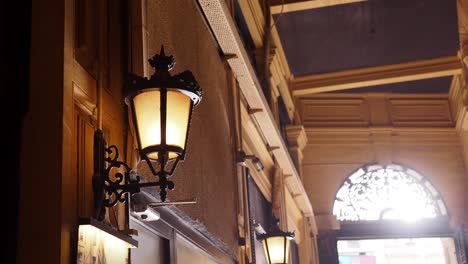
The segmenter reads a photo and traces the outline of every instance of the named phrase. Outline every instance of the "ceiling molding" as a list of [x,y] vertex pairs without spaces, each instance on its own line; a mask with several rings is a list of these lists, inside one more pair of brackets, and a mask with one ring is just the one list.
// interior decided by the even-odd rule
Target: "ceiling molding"
[[258,79],[256,73],[251,64],[248,56],[237,29],[236,25],[224,0],[199,0],[200,7],[205,17],[207,23],[210,27],[223,53],[236,54],[237,57],[227,61],[238,82],[242,93],[249,107],[255,109],[261,109],[264,111],[251,115],[258,127],[266,142],[269,146],[276,146],[280,147],[272,152],[279,166],[283,169],[283,174],[292,176],[285,179],[285,184],[290,192],[301,194],[293,197],[295,202],[305,216],[314,216],[313,209],[298,172],[292,160],[288,150],[279,130],[270,108],[264,96]]
[[320,74],[310,75],[292,79],[292,89],[293,96],[302,96],[312,94],[334,91],[364,87],[425,79],[457,75],[462,73],[462,65],[459,56],[449,56],[440,58],[397,64],[365,68]]
[[277,14],[289,12],[299,11],[311,9],[321,8],[331,6],[340,5],[367,1],[369,0],[310,0],[306,1],[302,0],[273,0],[270,4],[272,14]]
[[299,98],[297,101],[300,116],[303,124],[306,128],[317,127],[360,127],[379,126],[402,127],[454,127],[457,121],[453,114],[453,105],[450,104],[448,95],[440,94],[429,94],[421,95],[407,94],[369,93],[367,94],[323,94]]

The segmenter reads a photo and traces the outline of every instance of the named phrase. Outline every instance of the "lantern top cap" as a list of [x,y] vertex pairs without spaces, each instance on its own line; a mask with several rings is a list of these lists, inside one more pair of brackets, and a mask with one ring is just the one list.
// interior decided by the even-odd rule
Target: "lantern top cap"
[[257,235],[257,239],[259,240],[263,240],[272,237],[279,237],[277,236],[285,237],[290,240],[295,238],[295,236],[294,232],[286,232],[282,231],[279,227],[279,222],[276,218],[275,220],[275,224],[271,226],[269,230],[266,233]]
[[167,57],[164,51],[164,46],[161,46],[160,53],[155,55],[150,59],[148,60],[150,64],[155,70],[154,74],[149,79],[145,77],[141,77],[133,74],[129,74],[129,78],[128,89],[125,101],[129,106],[131,98],[140,93],[145,91],[164,88],[169,89],[176,90],[190,97],[195,106],[201,101],[203,93],[191,71],[184,71],[173,76],[169,72],[175,65],[175,58],[171,55]]

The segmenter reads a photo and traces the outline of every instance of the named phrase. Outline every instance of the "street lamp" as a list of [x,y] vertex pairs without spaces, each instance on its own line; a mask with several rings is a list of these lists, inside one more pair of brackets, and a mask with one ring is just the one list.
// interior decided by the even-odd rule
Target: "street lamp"
[[295,238],[294,232],[285,232],[280,230],[278,226],[279,222],[278,220],[274,220],[277,222],[270,228],[267,233],[257,235],[257,239],[262,241],[265,253],[267,259],[269,264],[285,264],[288,262],[290,246],[290,240]]
[[[140,183],[140,176],[133,172],[127,164],[118,160],[119,152],[115,145],[107,146],[101,129],[96,131],[94,140],[95,172],[93,183],[95,194],[95,205],[98,212],[98,219],[102,219],[104,214],[104,207],[111,207],[120,202],[124,202],[128,193],[132,194],[140,192],[141,187],[159,186],[161,201],[165,202],[167,194],[166,189],[174,189],[174,183],[168,179],[174,172],[178,162],[184,160],[193,107],[201,101],[202,91],[191,72],[185,71],[172,77],[169,71],[175,66],[175,60],[173,56],[165,56],[164,47],[161,47],[160,54],[156,54],[149,62],[156,72],[148,79],[134,75],[130,75],[129,92],[124,100],[132,112],[132,124],[136,133],[139,154],[142,160],[146,161],[152,173],[159,180],[152,182]],[[112,175],[111,170],[123,168],[124,172],[117,172]]]

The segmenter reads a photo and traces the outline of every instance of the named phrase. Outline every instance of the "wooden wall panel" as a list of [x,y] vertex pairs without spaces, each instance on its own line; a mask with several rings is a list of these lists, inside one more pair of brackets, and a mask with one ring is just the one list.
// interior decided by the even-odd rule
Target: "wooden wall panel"
[[79,106],[80,109],[92,115],[96,107],[97,99],[97,92],[96,87],[97,83],[95,79],[90,75],[88,73],[80,64],[75,61],[73,64],[73,80],[72,85],[75,104]]
[[76,0],[75,3],[75,58],[83,67],[87,72],[97,79],[98,71],[97,63],[99,50],[99,43],[98,39],[99,33],[99,27],[95,26],[99,24],[99,2],[102,1],[88,0]]
[[[94,212],[92,183],[93,169],[93,158],[94,132],[98,127],[97,117],[98,105],[98,90],[102,89],[101,107],[102,113],[102,128],[108,145],[116,145],[120,151],[120,160],[125,160],[124,140],[127,136],[126,110],[123,100],[124,73],[127,66],[124,62],[128,52],[124,50],[126,46],[123,37],[127,29],[123,22],[123,14],[124,0],[75,0],[74,35],[74,57],[72,68],[73,76],[72,80],[74,107],[75,128],[73,132],[73,137],[75,141],[74,154],[76,169],[75,177],[78,185],[76,191],[78,212],[79,216],[92,216]],[[122,205],[113,208],[116,212],[111,211],[109,220],[116,224],[115,219],[118,218],[120,228],[128,224],[124,211],[119,209]]]
[[304,126],[364,126],[369,125],[369,115],[368,106],[365,100],[360,98],[334,98],[332,99],[304,99],[300,101],[301,117]]
[[408,127],[451,127],[455,126],[454,113],[453,115],[448,96],[436,94],[428,95],[372,93],[354,95],[346,94],[335,94],[331,95],[325,94],[311,96],[298,99],[299,110],[303,125],[306,127],[381,127],[385,126]]
[[76,144],[74,149],[76,165],[76,170],[77,188],[76,193],[78,204],[78,216],[92,216],[94,213],[92,181],[93,171],[93,142],[95,126],[94,126],[90,116],[79,108],[76,106],[75,115],[75,140]]
[[404,99],[396,98],[389,100],[389,112],[394,126],[422,126],[426,125],[435,126],[454,126],[451,115],[449,103],[448,99]]

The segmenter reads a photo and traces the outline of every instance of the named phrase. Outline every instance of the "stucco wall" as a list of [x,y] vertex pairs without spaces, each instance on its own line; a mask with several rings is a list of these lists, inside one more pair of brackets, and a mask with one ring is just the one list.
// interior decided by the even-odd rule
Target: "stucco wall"
[[[468,179],[465,168],[462,146],[456,142],[460,142],[456,137],[440,143],[436,143],[428,141],[427,144],[415,144],[414,142],[396,143],[398,136],[393,136],[393,143],[378,145],[371,142],[367,143],[342,144],[330,143],[321,144],[316,141],[305,148],[303,166],[305,187],[314,207],[315,215],[326,214],[332,214],[333,205],[336,192],[347,176],[360,167],[368,163],[376,163],[384,161],[388,163],[397,163],[416,170],[429,179],[442,196],[447,207],[451,222],[454,227],[462,223],[468,225]],[[441,135],[440,139],[445,138]]]
[[172,73],[176,73],[186,70],[192,71],[204,92],[202,101],[194,110],[186,156],[186,160],[179,165],[172,179],[176,184],[175,190],[169,191],[168,198],[173,201],[184,199],[197,198],[197,204],[178,206],[185,212],[194,219],[204,224],[211,233],[219,237],[233,252],[237,252],[237,231],[235,185],[236,181],[233,139],[230,126],[229,101],[228,92],[230,88],[229,83],[229,72],[220,58],[217,45],[196,6],[196,1],[190,0],[178,1],[166,0],[148,1],[147,18],[148,42],[148,55],[151,56],[160,51],[160,45],[164,43],[166,54],[175,55],[176,65]]

